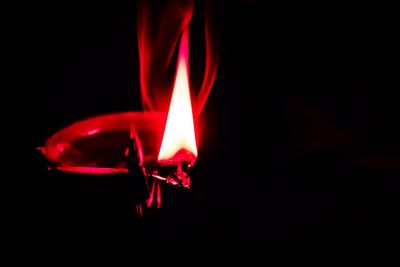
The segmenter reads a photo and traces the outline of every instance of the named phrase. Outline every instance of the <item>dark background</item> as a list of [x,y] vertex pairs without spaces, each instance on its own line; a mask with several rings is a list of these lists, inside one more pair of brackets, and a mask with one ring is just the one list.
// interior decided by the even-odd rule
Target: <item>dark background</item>
[[[116,250],[136,260],[146,251],[165,258],[179,258],[184,255],[194,255],[196,260],[210,255],[229,257],[284,252],[283,260],[293,257],[292,251],[323,266],[336,261],[339,255],[353,255],[356,263],[373,259],[384,260],[398,249],[399,229],[400,152],[398,116],[399,63],[397,33],[397,18],[393,8],[362,5],[354,7],[276,4],[250,1],[218,1],[218,22],[221,33],[221,51],[217,78],[201,120],[203,132],[197,165],[193,177],[193,189],[189,191],[166,188],[164,209],[148,211],[142,220],[135,218],[127,177],[91,177],[47,172],[43,161],[33,148],[44,143],[47,137],[72,122],[94,115],[140,108],[139,95],[135,1],[115,1],[108,3],[58,1],[54,3],[41,3],[36,6],[35,29],[33,37],[40,81],[38,91],[34,93],[35,109],[30,112],[30,172],[26,178],[29,189],[28,211],[21,227],[28,231],[24,238],[27,249],[38,257],[47,258],[49,254],[70,257],[83,253]],[[194,22],[201,23],[201,9],[195,13]],[[386,256],[378,257],[375,253],[382,248]],[[201,29],[193,29],[193,35],[202,34]]]

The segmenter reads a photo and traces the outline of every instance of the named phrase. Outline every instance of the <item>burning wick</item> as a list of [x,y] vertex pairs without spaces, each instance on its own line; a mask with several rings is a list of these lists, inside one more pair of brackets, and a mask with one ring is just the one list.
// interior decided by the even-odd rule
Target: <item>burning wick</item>
[[193,165],[197,157],[197,148],[192,108],[191,103],[189,87],[188,68],[188,30],[184,30],[181,39],[175,83],[171,99],[164,133],[160,150],[158,157],[157,167],[151,175],[158,179],[164,180],[175,185],[181,185],[186,188],[189,188],[191,183],[188,171]]
[[184,150],[180,150],[175,156],[174,159],[159,161],[154,165],[149,167],[146,172],[152,177],[161,180],[165,181],[172,184],[176,186],[182,186],[186,188],[190,188],[191,183],[190,176],[190,171],[196,159],[192,153]]
[[194,127],[192,106],[190,98],[188,67],[188,43],[189,37],[187,29],[182,35],[179,53],[177,69],[174,87],[169,108],[167,120],[156,167],[150,168],[151,176],[158,179],[163,180],[174,185],[181,185],[186,188],[190,188],[191,181],[188,172],[195,162],[197,157],[197,150],[196,137]]

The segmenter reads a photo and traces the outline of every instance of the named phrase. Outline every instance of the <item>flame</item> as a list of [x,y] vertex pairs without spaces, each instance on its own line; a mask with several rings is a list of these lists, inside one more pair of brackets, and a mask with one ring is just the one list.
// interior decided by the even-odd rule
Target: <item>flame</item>
[[190,96],[188,72],[188,28],[182,34],[179,53],[177,70],[176,74],[174,87],[171,100],[165,129],[159,154],[158,160],[170,160],[180,151],[185,150],[197,157],[197,149],[194,126],[193,115]]
[[159,111],[166,112],[169,106],[164,104],[168,102],[171,91],[173,80],[169,78],[171,64],[174,52],[184,29],[188,27],[192,17],[194,5],[194,0],[168,0],[164,1],[154,0],[139,0],[137,25],[140,72],[140,84],[142,103],[144,109],[148,111]]
[[[164,1],[154,0],[138,0],[138,6],[137,27],[138,39],[140,82],[141,97],[143,109],[147,111],[153,111],[166,112],[168,108],[167,104],[173,88],[173,80],[171,76],[173,56],[180,37],[190,26],[194,10],[194,0],[168,0]],[[204,50],[200,52],[198,44],[193,49],[205,55],[205,61],[204,72],[196,72],[192,74],[195,77],[193,87],[191,91],[193,98],[193,116],[195,120],[198,120],[204,108],[211,91],[217,72],[217,68],[219,57],[219,23],[215,20],[219,17],[216,1],[212,0],[205,0],[204,24],[205,44]]]

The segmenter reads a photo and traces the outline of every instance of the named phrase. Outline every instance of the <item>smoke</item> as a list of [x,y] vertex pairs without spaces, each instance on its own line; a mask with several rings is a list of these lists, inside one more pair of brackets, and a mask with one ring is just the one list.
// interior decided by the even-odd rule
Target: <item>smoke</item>
[[[193,10],[195,6],[193,0],[140,0],[138,3],[138,18],[137,25],[140,68],[140,82],[142,103],[144,110],[151,111],[167,111],[172,91],[176,64],[174,54],[184,31],[188,29],[190,34],[190,24],[193,14]],[[219,56],[218,49],[218,32],[215,24],[213,20],[215,17],[215,8],[212,0],[206,2],[205,6],[204,23],[205,45],[205,63],[202,84],[200,88],[191,88],[194,117],[197,119],[200,115],[206,103],[214,82],[216,75]],[[193,65],[197,62],[191,62]]]

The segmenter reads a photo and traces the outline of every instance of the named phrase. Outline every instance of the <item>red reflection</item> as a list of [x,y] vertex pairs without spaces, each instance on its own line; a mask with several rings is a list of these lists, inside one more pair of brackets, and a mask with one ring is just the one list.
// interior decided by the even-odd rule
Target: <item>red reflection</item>
[[157,203],[157,208],[160,208],[161,206],[162,201],[161,188],[160,182],[156,179],[153,180],[152,188],[150,192],[150,196],[149,197],[146,201],[147,207],[149,208],[153,205],[155,198]]
[[98,128],[91,130],[87,132],[87,134],[88,136],[96,134],[100,132],[100,129]]
[[147,207],[151,207],[154,201],[154,197],[155,193],[157,180],[155,178],[153,181],[152,187],[149,198],[148,198],[146,202],[147,206]]
[[122,173],[126,173],[129,171],[125,168],[112,168],[92,167],[87,167],[67,166],[57,166],[56,169],[61,171],[68,172],[86,174],[103,174]]
[[142,205],[140,204],[136,204],[136,214],[141,218],[143,214],[142,209]]
[[161,191],[161,187],[159,182],[157,182],[157,207],[160,208],[161,206],[162,200]]

